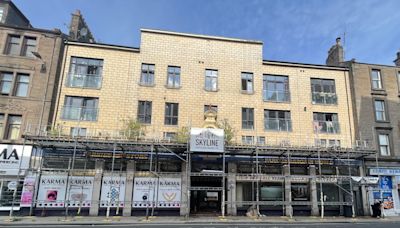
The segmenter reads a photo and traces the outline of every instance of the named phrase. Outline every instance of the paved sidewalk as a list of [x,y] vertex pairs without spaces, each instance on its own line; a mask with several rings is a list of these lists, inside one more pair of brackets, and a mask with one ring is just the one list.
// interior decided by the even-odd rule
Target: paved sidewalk
[[103,216],[90,217],[92,216],[82,216],[68,217],[67,221],[64,217],[57,216],[41,217],[32,217],[28,216],[22,217],[14,217],[14,221],[10,221],[8,216],[0,216],[0,226],[27,225],[31,224],[38,225],[43,224],[43,225],[78,224],[86,225],[91,224],[139,224],[143,223],[160,224],[208,224],[223,223],[242,224],[255,223],[253,224],[262,223],[350,223],[381,222],[396,222],[400,221],[400,217],[388,217],[381,219],[366,217],[349,218],[341,217],[327,217],[323,219],[316,217],[295,217],[291,219],[283,216],[271,216],[258,218],[251,218],[243,216],[228,216],[224,218],[218,217],[191,217],[187,220],[186,218],[177,216],[175,217],[164,216],[156,217],[150,217],[147,221],[145,217],[133,216],[129,217],[111,216],[108,219]]

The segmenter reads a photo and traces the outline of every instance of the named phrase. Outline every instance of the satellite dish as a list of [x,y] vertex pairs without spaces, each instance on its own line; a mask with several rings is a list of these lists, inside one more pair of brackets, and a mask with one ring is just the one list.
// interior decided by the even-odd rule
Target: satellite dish
[[80,29],[80,35],[82,36],[86,36],[88,32],[88,29],[86,27],[82,27],[84,28]]

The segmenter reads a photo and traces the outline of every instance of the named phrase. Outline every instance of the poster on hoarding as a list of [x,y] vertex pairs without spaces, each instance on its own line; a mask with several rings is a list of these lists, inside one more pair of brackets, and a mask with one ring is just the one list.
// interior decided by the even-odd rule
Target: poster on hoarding
[[138,177],[134,179],[134,183],[133,200],[132,206],[136,208],[144,208],[148,206],[151,206],[151,202],[156,202],[157,200],[157,178]]
[[20,205],[22,207],[30,207],[32,204],[33,197],[34,195],[36,182],[37,178],[37,174],[29,173],[24,179],[23,186],[21,194],[21,198]]
[[157,200],[158,198],[157,206],[159,207],[174,208],[178,208],[180,207],[181,197],[181,178],[159,178],[158,185],[158,195]]
[[160,208],[179,208],[181,200],[181,178],[155,178],[139,177],[134,179],[133,205],[131,205],[135,208],[145,208],[152,205],[152,202],[154,202],[154,206]]
[[64,207],[64,203],[66,194],[67,180],[67,173],[63,174],[42,174],[40,180],[39,185],[39,189],[37,197],[37,207]]
[[22,175],[24,175],[26,170],[29,168],[29,163],[32,151],[32,146],[15,145],[5,144],[0,144],[0,175],[18,175],[18,171],[21,170]]
[[380,179],[379,185],[381,190],[385,191],[389,190],[392,190],[393,186],[392,188],[392,177],[390,176],[381,176]]
[[103,176],[102,183],[101,192],[100,203],[100,207],[107,207],[110,203],[110,207],[123,207],[124,205],[125,191],[126,182],[126,178],[125,176],[115,175],[105,175],[107,176]]
[[91,205],[92,194],[93,188],[94,177],[92,176],[73,176],[69,178],[69,207],[90,207]]

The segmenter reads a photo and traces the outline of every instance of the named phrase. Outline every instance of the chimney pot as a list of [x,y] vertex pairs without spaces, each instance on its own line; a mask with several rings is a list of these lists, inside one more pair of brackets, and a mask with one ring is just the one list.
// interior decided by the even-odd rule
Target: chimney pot
[[339,45],[340,45],[341,39],[342,38],[338,37],[336,39],[336,44]]

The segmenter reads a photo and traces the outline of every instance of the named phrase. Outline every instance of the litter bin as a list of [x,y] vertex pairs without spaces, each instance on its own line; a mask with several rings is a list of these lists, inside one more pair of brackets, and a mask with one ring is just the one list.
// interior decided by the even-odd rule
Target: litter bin
[[344,216],[347,217],[352,217],[352,207],[350,206],[344,206]]

